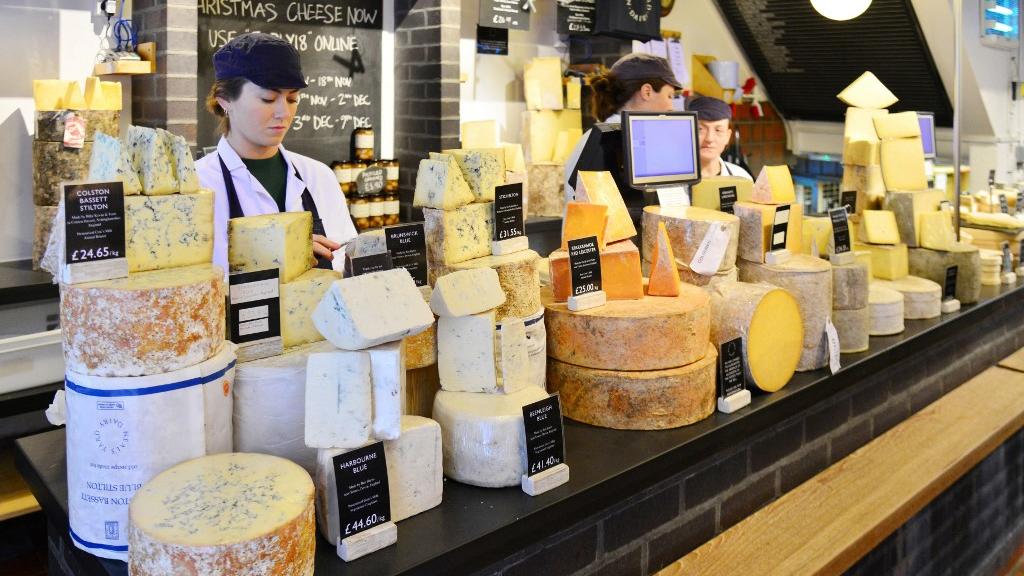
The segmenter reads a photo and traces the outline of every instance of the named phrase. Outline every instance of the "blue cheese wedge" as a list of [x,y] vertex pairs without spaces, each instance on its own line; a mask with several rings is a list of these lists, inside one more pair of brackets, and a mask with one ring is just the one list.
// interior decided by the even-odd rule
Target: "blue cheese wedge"
[[305,418],[305,444],[312,448],[358,448],[370,440],[372,405],[371,364],[369,353],[338,350],[333,352],[309,354],[306,375]]
[[456,271],[438,278],[435,284],[430,301],[432,310],[439,317],[458,317],[481,313],[494,309],[505,303],[506,296],[500,284],[497,272],[489,267]]
[[214,194],[208,190],[200,190],[192,194],[157,196],[130,196],[125,199],[126,222],[125,226],[127,259],[130,272],[135,272],[171,268],[211,262],[213,250],[213,226]]
[[470,203],[477,199],[463,175],[462,170],[452,155],[431,153],[431,158],[421,160],[417,174],[416,185],[413,204],[418,207],[426,207],[444,210],[451,210]]
[[176,173],[178,189],[181,193],[190,193],[199,189],[199,181],[193,157],[187,141],[182,137],[163,130],[158,129],[165,140],[165,144],[170,149]]
[[323,340],[323,337],[316,328],[311,315],[332,283],[342,277],[340,273],[332,270],[315,268],[307,271],[294,280],[280,284],[280,323],[283,345],[285,349]]
[[466,180],[475,198],[474,202],[494,202],[495,187],[505,184],[505,150],[501,148],[494,149],[459,149],[443,150],[444,153],[453,156],[461,169]]
[[273,214],[230,219],[228,223],[228,259],[231,272],[247,272],[275,268],[280,268],[280,282],[290,282],[311,268],[313,260],[312,237],[312,215],[308,212],[286,212]]
[[373,414],[372,427],[373,436],[378,440],[393,440],[398,438],[401,432],[401,418],[404,401],[406,373],[403,340],[398,340],[367,349],[371,362]]
[[428,257],[431,262],[441,265],[450,265],[485,256],[491,255],[491,244],[494,226],[493,203],[473,203],[454,210],[445,211],[427,208],[423,209]]
[[118,138],[112,137],[97,131],[94,142],[89,167],[88,180],[101,182],[121,180],[123,187],[124,195],[135,195],[141,193],[141,184],[138,175],[133,167],[130,155],[127,149]]
[[140,176],[142,187],[142,193],[146,195],[159,195],[172,194],[178,191],[176,172],[171,151],[167,146],[166,140],[155,129],[136,126],[130,126],[128,132],[128,146],[132,156],[132,161]]

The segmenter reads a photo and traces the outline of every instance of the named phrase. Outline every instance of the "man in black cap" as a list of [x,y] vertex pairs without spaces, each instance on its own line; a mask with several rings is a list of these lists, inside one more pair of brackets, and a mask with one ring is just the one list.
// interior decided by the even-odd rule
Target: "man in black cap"
[[701,167],[701,176],[738,176],[753,180],[750,174],[738,165],[725,161],[721,157],[732,137],[732,130],[730,126],[732,115],[731,107],[725,102],[713,97],[702,96],[694,99],[688,103],[687,110],[698,112]]

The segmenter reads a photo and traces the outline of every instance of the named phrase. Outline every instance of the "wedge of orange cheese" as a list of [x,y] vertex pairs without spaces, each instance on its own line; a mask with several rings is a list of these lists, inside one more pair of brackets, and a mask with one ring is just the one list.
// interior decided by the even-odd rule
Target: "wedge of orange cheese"
[[[644,297],[643,279],[641,270],[639,249],[630,240],[611,243],[600,254],[602,281],[602,288],[608,300],[620,300],[639,299]],[[572,292],[568,251],[556,250],[549,255],[550,281],[556,302],[566,302]]]

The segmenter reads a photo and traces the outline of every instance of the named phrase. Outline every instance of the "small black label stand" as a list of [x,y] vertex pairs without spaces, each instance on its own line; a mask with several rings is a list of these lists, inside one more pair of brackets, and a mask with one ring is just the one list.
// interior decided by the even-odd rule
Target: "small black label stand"
[[790,205],[779,205],[776,210],[770,238],[770,246],[769,250],[765,255],[765,264],[772,265],[780,265],[788,261],[791,257],[790,251],[786,248],[790,211]]
[[546,399],[524,406],[523,411],[527,457],[527,473],[521,477],[521,489],[530,496],[535,496],[567,483],[570,475],[569,468],[565,462],[564,449],[564,437],[559,397],[557,393]]

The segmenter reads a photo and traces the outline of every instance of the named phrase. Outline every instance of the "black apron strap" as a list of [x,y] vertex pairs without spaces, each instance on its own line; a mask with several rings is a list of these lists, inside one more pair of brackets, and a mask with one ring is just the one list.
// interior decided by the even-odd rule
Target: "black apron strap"
[[229,219],[239,218],[244,216],[233,181],[231,174],[222,159],[218,153],[218,159],[222,172],[229,209]]
[[[317,235],[326,236],[326,233],[316,205],[307,186],[301,194],[302,209],[311,213],[313,222],[312,233]],[[333,269],[332,262],[325,258],[317,256],[317,268],[322,269]],[[295,168],[294,173],[297,179],[304,182],[299,172]]]

